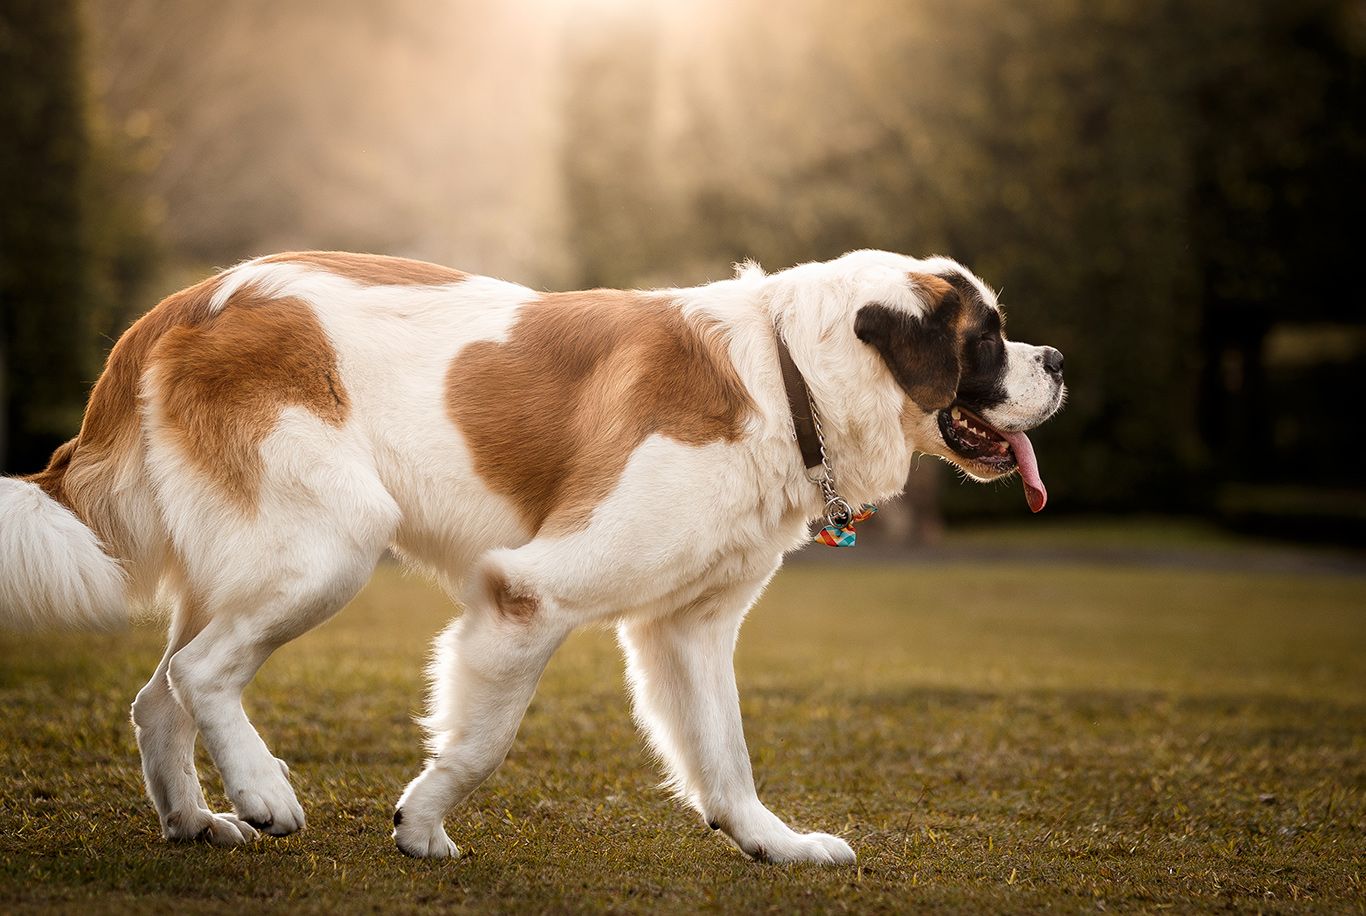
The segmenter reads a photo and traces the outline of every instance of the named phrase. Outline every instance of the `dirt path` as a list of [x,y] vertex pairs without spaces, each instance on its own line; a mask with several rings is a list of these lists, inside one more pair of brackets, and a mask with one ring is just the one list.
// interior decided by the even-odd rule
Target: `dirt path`
[[1018,545],[946,545],[908,549],[870,539],[853,549],[836,549],[814,545],[789,557],[788,562],[811,564],[847,563],[872,564],[942,565],[965,563],[1090,565],[1300,575],[1331,575],[1366,577],[1366,552],[1345,549],[1262,546],[1232,547],[1175,547],[1171,548],[1102,546],[1090,547],[1066,546],[1045,543],[1037,547]]

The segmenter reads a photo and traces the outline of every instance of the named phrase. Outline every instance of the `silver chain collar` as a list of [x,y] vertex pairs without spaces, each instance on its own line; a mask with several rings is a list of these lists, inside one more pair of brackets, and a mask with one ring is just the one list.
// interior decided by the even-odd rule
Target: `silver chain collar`
[[853,520],[855,514],[851,504],[838,493],[835,473],[828,455],[819,412],[808,391],[807,400],[821,458],[821,472],[819,477],[812,477],[808,471],[808,477],[820,487],[825,500],[824,513],[827,523],[841,530]]

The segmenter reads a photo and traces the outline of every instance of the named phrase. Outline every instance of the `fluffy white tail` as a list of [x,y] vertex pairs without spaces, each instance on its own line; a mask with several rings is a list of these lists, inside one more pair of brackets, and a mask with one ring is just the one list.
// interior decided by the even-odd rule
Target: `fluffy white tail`
[[127,620],[126,580],[120,565],[104,551],[97,536],[75,514],[31,482],[0,477],[0,626],[25,629],[60,627],[102,628],[120,624]]

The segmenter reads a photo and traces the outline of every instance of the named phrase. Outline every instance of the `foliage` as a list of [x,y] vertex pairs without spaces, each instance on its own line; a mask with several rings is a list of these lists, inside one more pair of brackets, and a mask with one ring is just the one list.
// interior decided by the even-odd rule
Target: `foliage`
[[[1266,330],[1279,321],[1361,325],[1362,303],[1352,278],[1366,152],[1366,16],[1360,0],[1043,0],[1019,5],[990,0],[794,0],[778,9],[760,0],[616,3],[573,0],[343,2],[182,0],[86,0],[94,114],[83,115],[81,82],[71,74],[76,26],[51,39],[52,53],[13,74],[10,107],[47,93],[68,100],[50,152],[11,142],[4,176],[17,190],[5,219],[12,235],[23,212],[47,214],[21,242],[85,252],[76,268],[46,281],[40,257],[13,282],[48,284],[50,301],[6,310],[24,340],[2,376],[38,428],[35,456],[76,424],[79,380],[93,377],[91,328],[109,336],[150,303],[148,275],[163,250],[184,278],[270,249],[345,247],[409,254],[539,286],[679,285],[722,276],[747,256],[775,268],[864,246],[957,256],[1004,292],[1014,337],[1051,343],[1068,354],[1071,405],[1036,438],[1055,508],[1209,508],[1221,483],[1296,478],[1354,487],[1352,463],[1312,442],[1354,406],[1348,379],[1366,368],[1366,345],[1335,362],[1260,369]],[[950,487],[945,502],[953,512],[1018,511],[1018,505],[975,487]],[[15,41],[28,17],[62,17],[69,3],[7,6],[5,41]]]
[[[770,4],[739,3],[716,32],[681,30],[684,50],[661,67],[658,109],[685,111],[673,142],[647,147],[636,114],[609,129],[590,121],[568,147],[570,156],[593,157],[599,175],[639,174],[642,157],[655,168],[634,185],[667,190],[670,210],[651,202],[649,219],[624,219],[624,204],[607,207],[617,215],[571,237],[582,259],[610,257],[617,270],[594,280],[629,284],[639,266],[680,259],[713,276],[728,261],[753,256],[774,267],[866,246],[956,256],[1003,290],[1014,337],[1055,344],[1067,354],[1073,396],[1066,412],[1038,436],[1055,506],[1146,508],[1207,505],[1212,473],[1227,478],[1262,466],[1243,440],[1201,427],[1201,368],[1218,373],[1213,327],[1248,320],[1225,315],[1219,308],[1272,309],[1292,315],[1359,320],[1360,303],[1347,274],[1361,183],[1350,179],[1366,162],[1359,7],[1346,2],[1273,0],[1203,3],[1051,0],[1022,5],[983,0],[925,0],[913,8],[880,0],[832,4],[804,0],[775,22]],[[1002,501],[969,487],[949,492],[950,505],[980,510]],[[623,193],[621,185],[601,180],[594,187],[604,207]],[[1265,403],[1247,407],[1269,429]],[[619,58],[634,59],[639,43],[627,42]],[[658,27],[676,38],[677,23],[665,20]]]
[[304,0],[177,0],[86,0],[93,26],[91,63],[97,99],[115,124],[132,125],[151,164],[143,189],[164,216],[164,236],[176,257],[200,270],[279,250],[331,248],[392,253],[456,264],[466,270],[535,282],[559,265],[558,249],[546,239],[553,232],[550,139],[549,71],[556,63],[543,16],[529,15],[539,3],[501,3],[341,0],[323,6]]
[[0,461],[8,450],[16,467],[38,470],[51,450],[78,426],[89,355],[93,354],[93,335],[85,309],[91,286],[82,191],[90,142],[85,125],[77,8],[73,0],[16,0],[0,9],[0,124],[7,125],[0,133],[0,235]]
[[151,224],[136,188],[136,164],[113,131],[88,105],[79,4],[70,0],[20,0],[0,8],[0,85],[0,122],[9,126],[0,135],[0,328],[0,470],[25,472],[41,469],[52,449],[77,431],[88,385],[98,372],[104,343],[123,330],[135,311],[145,307],[146,287],[158,252]]

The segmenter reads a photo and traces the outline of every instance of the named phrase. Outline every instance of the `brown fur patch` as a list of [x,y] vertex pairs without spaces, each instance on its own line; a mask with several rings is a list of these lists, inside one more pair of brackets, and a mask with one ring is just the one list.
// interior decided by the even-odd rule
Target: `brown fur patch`
[[524,307],[506,342],[475,342],[460,352],[448,371],[446,388],[449,413],[471,446],[477,471],[491,488],[514,501],[530,530],[564,531],[582,527],[619,478],[632,451],[655,432],[689,445],[736,440],[752,403],[731,362],[717,328],[686,319],[666,297],[634,292],[596,290],[548,295]]
[[946,407],[954,399],[960,376],[959,299],[953,296],[941,299],[934,309],[922,317],[878,303],[871,303],[859,309],[855,323],[855,332],[859,339],[875,347],[894,378],[915,403],[927,411]]
[[162,428],[174,436],[180,449],[199,470],[220,484],[241,507],[254,508],[261,470],[259,447],[287,405],[304,407],[332,426],[340,428],[349,414],[349,400],[339,378],[335,352],[310,306],[296,298],[259,298],[248,287],[235,294],[222,310],[200,325],[174,327],[163,336],[149,359],[155,370]]
[[209,301],[222,279],[219,275],[169,296],[131,326],[112,349],[104,371],[93,389],[78,438],[80,451],[117,451],[137,436],[137,403],[142,378],[150,353],[168,331],[178,327],[197,325],[210,316]]
[[960,286],[941,276],[914,272],[910,272],[908,276],[915,285],[929,293],[931,310],[926,316],[933,318],[942,310],[952,310],[943,316],[952,327],[956,343],[956,349],[961,350],[964,333],[970,318],[971,309],[964,307],[965,303],[975,302],[980,307],[980,298],[966,281]]
[[947,294],[955,287],[942,277],[935,275],[915,272],[911,272],[907,275],[914,285],[928,292],[931,298],[930,306],[937,308]]
[[993,396],[1003,361],[1003,349],[987,352],[976,345],[987,335],[999,335],[1002,327],[999,311],[988,304],[970,280],[956,273],[944,276],[910,272],[907,279],[928,295],[928,311],[917,317],[877,302],[860,308],[854,328],[859,339],[876,347],[898,384],[924,412],[947,408],[959,395],[970,396],[980,405]]
[[167,297],[132,325],[113,346],[103,372],[92,389],[78,437],[57,448],[46,470],[28,478],[78,515],[118,557],[128,557],[128,535],[117,518],[109,511],[104,495],[118,466],[138,443],[140,424],[137,406],[142,376],[152,349],[170,329],[198,324],[210,314],[209,301],[221,280],[220,274]]
[[534,617],[539,610],[539,601],[535,595],[514,593],[505,576],[494,571],[487,574],[487,586],[492,603],[499,613],[514,620],[526,621]]
[[465,281],[470,275],[455,269],[427,262],[397,257],[341,252],[315,252],[289,252],[270,256],[262,260],[267,263],[296,263],[318,268],[367,286],[384,285],[443,285]]
[[40,487],[50,498],[69,507],[69,498],[66,492],[65,479],[79,439],[72,438],[55,449],[46,468],[42,471],[24,478]]

